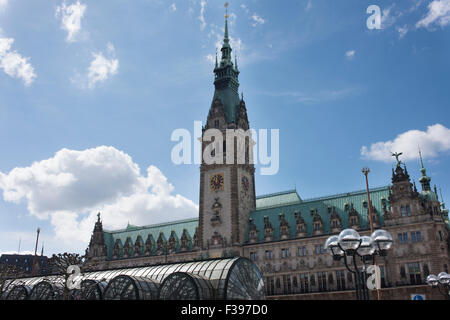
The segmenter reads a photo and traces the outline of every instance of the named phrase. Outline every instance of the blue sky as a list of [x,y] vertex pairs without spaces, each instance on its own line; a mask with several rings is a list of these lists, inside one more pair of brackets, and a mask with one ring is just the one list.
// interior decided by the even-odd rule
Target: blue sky
[[[213,94],[213,57],[223,35],[224,6],[222,1],[177,0],[42,1],[0,0],[0,206],[0,252],[16,251],[21,238],[21,251],[33,251],[35,229],[40,226],[46,254],[64,251],[84,251],[97,214],[101,210],[106,228],[119,228],[131,224],[147,224],[196,216],[199,193],[199,168],[195,165],[173,165],[170,156],[175,143],[170,141],[171,132],[179,127],[193,131],[194,120],[205,121]],[[417,146],[421,147],[427,172],[433,183],[441,187],[446,200],[450,191],[449,73],[450,67],[450,0],[368,1],[360,0],[336,1],[322,0],[274,1],[229,1],[231,43],[240,68],[240,91],[244,92],[251,127],[280,130],[280,171],[274,176],[256,176],[257,195],[296,188],[302,199],[363,189],[362,167],[370,167],[370,184],[374,187],[389,184],[393,161],[388,151],[402,151],[411,176],[417,181],[420,173]],[[366,25],[368,6],[374,3],[382,9],[382,26],[381,30],[369,30]]]

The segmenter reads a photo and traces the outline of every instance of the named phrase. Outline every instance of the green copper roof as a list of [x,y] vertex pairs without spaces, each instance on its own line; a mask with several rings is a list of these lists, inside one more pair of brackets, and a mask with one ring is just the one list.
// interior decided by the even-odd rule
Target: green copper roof
[[129,225],[124,229],[112,231],[104,230],[105,239],[105,243],[107,247],[107,254],[108,258],[112,257],[113,250],[115,241],[119,238],[124,246],[127,238],[130,237],[133,245],[140,234],[144,243],[150,233],[156,243],[161,231],[167,241],[170,237],[171,233],[174,230],[178,238],[180,238],[185,228],[192,240],[195,233],[195,230],[198,225],[198,218],[190,219],[170,222],[166,223],[144,226],[140,227]]
[[[364,207],[364,201],[367,205],[367,195],[365,190],[353,192],[305,200],[294,201],[296,192],[290,191],[273,196],[261,197],[257,200],[257,209],[249,214],[258,229],[259,242],[263,241],[264,233],[264,217],[267,216],[272,225],[274,233],[274,241],[279,240],[279,214],[284,212],[286,220],[290,226],[291,238],[295,238],[295,229],[296,223],[295,212],[301,212],[302,216],[306,223],[308,236],[312,236],[313,218],[311,211],[317,209],[323,223],[325,233],[330,233],[330,217],[334,206],[342,221],[343,228],[349,227],[349,209],[346,210],[346,203],[350,209],[352,203],[360,218],[360,224],[363,229],[369,227],[368,214],[368,206]],[[370,190],[371,200],[378,213],[380,224],[384,224],[382,213],[382,200],[387,201],[389,193],[387,186]],[[258,207],[258,200],[263,202]],[[245,239],[248,240],[248,231]]]
[[428,201],[438,201],[438,199],[437,194],[432,191],[423,191],[420,193],[420,197],[425,200]]
[[258,210],[266,208],[275,207],[292,204],[299,203],[302,201],[295,189],[291,191],[289,191],[260,196],[256,197],[256,209]]
[[213,101],[217,99],[221,101],[223,106],[226,119],[228,123],[235,123],[239,112],[240,101],[238,93],[229,88],[224,89],[216,89],[214,93]]

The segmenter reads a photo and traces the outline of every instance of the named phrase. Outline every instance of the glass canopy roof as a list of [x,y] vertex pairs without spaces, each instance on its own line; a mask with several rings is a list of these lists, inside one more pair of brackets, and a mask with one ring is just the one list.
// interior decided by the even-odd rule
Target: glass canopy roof
[[[171,300],[189,299],[193,300],[200,299],[204,300],[213,299],[264,299],[264,287],[261,273],[255,264],[246,258],[238,257],[224,259],[218,259],[132,268],[98,271],[85,273],[77,280],[81,280],[80,289],[71,291],[70,299],[93,300],[105,299],[110,300],[154,300],[158,299]],[[62,277],[54,276],[14,279],[9,293],[30,299],[44,300],[61,298],[62,282]],[[31,288],[31,292],[20,290],[21,287]]]

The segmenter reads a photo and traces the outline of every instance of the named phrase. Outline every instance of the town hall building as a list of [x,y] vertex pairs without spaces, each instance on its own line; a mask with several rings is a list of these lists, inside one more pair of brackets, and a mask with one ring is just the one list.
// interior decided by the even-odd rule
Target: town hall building
[[[404,164],[398,160],[390,178],[386,177],[386,186],[369,190],[372,204],[368,203],[366,191],[344,192],[339,194],[310,199],[302,199],[295,189],[256,197],[255,168],[246,155],[246,163],[222,164],[207,164],[203,162],[200,167],[200,193],[198,218],[145,226],[128,225],[123,230],[104,230],[99,214],[87,251],[88,260],[97,270],[163,265],[220,258],[244,257],[254,262],[262,272],[266,297],[276,299],[354,299],[355,281],[352,274],[346,270],[342,263],[334,260],[324,249],[325,239],[347,228],[356,229],[362,235],[370,235],[368,212],[371,204],[374,227],[388,230],[394,238],[394,243],[387,256],[379,260],[382,282],[382,294],[384,299],[410,299],[410,294],[424,294],[429,299],[440,299],[439,295],[432,291],[425,283],[426,275],[449,271],[450,259],[449,248],[450,244],[448,211],[439,199],[436,187],[431,188],[431,180],[422,164],[418,186],[411,182],[410,174]],[[216,59],[214,71],[214,94],[203,133],[212,128],[219,130],[226,136],[226,129],[241,129],[245,131],[250,128],[246,103],[238,91],[239,86],[237,61],[233,63],[226,19],[220,62]],[[202,140],[202,153],[209,143]]]

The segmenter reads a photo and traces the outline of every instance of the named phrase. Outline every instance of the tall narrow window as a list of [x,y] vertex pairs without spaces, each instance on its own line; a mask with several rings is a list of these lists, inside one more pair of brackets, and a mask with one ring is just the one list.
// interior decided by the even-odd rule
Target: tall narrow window
[[308,293],[309,291],[309,287],[308,274],[300,274],[300,292],[303,293]]
[[405,208],[402,204],[401,209],[401,216],[406,216],[406,213]]
[[299,247],[298,250],[298,256],[302,257],[305,256],[306,256],[306,248],[304,247]]
[[411,216],[411,212],[410,207],[409,205],[406,205],[406,210],[407,216]]
[[291,283],[291,279],[289,275],[284,275],[283,278],[283,284],[284,294],[291,294],[292,292]]
[[415,285],[422,284],[422,280],[420,268],[420,264],[417,262],[415,263],[409,263],[408,266],[410,278],[410,284]]
[[318,288],[320,292],[325,291],[326,291],[327,287],[327,282],[326,273],[324,272],[318,272],[317,277],[318,275]]
[[266,281],[267,285],[267,295],[273,295],[275,292],[274,277],[268,277]]
[[343,270],[339,270],[337,271],[336,272],[337,286],[337,290],[344,290],[346,289],[345,284],[345,271]]

